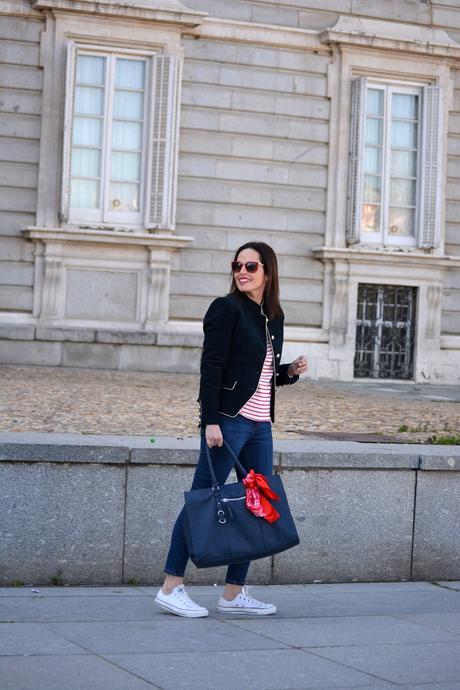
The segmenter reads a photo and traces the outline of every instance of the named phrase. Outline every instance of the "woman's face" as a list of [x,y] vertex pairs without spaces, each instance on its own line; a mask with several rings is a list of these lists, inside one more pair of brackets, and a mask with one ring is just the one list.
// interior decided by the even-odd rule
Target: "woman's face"
[[[248,273],[244,265],[242,269],[239,273],[234,273],[235,282],[238,290],[245,293],[252,299],[260,303],[262,301],[266,282],[266,274],[263,266],[259,265],[256,273]],[[238,255],[236,259],[244,264],[249,261],[262,262],[259,253],[250,247],[241,251]]]

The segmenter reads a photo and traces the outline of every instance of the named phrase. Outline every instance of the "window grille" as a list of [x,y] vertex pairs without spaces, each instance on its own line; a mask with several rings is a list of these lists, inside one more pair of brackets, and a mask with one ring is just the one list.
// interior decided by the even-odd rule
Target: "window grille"
[[356,331],[356,346],[354,364],[354,377],[379,378],[408,379],[413,378],[415,329],[416,291],[415,287],[366,284],[358,284],[358,297]]

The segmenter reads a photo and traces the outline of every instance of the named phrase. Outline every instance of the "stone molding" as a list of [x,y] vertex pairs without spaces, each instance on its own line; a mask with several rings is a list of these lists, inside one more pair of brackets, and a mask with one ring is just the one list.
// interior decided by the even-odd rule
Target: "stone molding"
[[186,27],[193,27],[199,25],[207,14],[189,9],[179,0],[46,0],[32,0],[33,7],[38,10],[48,10],[54,12],[66,12],[101,15],[157,22],[180,25]]
[[358,283],[373,283],[417,287],[419,294],[418,304],[424,305],[418,311],[416,321],[416,349],[414,373],[414,381],[448,381],[450,376],[455,376],[455,369],[446,351],[456,350],[460,344],[460,338],[452,340],[449,336],[441,336],[441,320],[442,298],[446,272],[452,267],[460,267],[460,257],[436,256],[419,252],[342,248],[321,247],[313,250],[313,255],[324,263],[324,292],[323,331],[329,334],[328,359],[336,362],[338,377],[342,380],[352,380],[355,348]]
[[200,26],[185,32],[185,35],[203,38],[253,43],[280,47],[284,46],[301,50],[313,50],[328,54],[332,45],[346,45],[400,52],[408,52],[430,57],[460,59],[460,44],[453,40],[446,31],[418,25],[411,25],[403,22],[376,20],[346,16],[341,16],[334,26],[321,30],[279,26],[253,22],[206,17]]
[[442,58],[449,57],[456,59],[460,58],[460,44],[453,40],[444,30],[391,21],[376,20],[346,16],[341,16],[334,26],[319,33],[319,38],[321,42],[329,44],[343,44],[384,49],[394,52],[406,52],[422,54],[425,58],[431,56]]
[[435,268],[439,269],[460,268],[460,255],[443,255],[439,256],[419,251],[404,251],[392,249],[374,249],[362,247],[358,249],[338,247],[321,247],[312,249],[313,255],[317,258],[323,260],[336,260],[359,263],[376,261],[380,264],[384,263],[398,266],[405,264],[409,269],[415,266]]
[[[193,238],[169,235],[52,228],[32,226],[24,230],[25,237],[35,242],[35,269],[33,314],[40,326],[66,327],[73,326],[148,330],[168,321],[171,253],[187,245]],[[99,300],[99,294],[104,295],[104,300]]]
[[136,246],[143,246],[155,248],[179,249],[184,247],[194,240],[189,236],[181,236],[172,234],[131,232],[127,231],[88,229],[65,227],[58,227],[54,228],[38,226],[29,226],[23,229],[24,236],[28,239],[47,241],[76,242],[82,242]]
[[200,26],[184,32],[184,35],[196,38],[211,39],[247,43],[309,51],[316,51],[320,54],[330,55],[330,49],[319,41],[319,32],[315,30],[303,29],[292,27],[276,26],[268,24],[206,17]]

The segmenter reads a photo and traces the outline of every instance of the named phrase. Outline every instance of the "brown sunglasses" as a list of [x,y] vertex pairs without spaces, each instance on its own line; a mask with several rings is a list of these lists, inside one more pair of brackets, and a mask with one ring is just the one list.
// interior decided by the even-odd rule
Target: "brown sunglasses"
[[258,261],[249,261],[244,263],[239,261],[232,261],[231,264],[232,271],[235,273],[239,273],[242,269],[244,265],[248,273],[256,273],[260,264],[263,268],[264,264]]

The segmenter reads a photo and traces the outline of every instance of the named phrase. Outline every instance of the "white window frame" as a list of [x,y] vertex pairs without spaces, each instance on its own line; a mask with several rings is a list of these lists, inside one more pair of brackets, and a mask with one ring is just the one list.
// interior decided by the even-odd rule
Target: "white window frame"
[[[440,238],[440,209],[441,197],[440,186],[441,180],[438,172],[442,167],[442,133],[441,128],[442,116],[440,87],[422,83],[362,76],[354,78],[352,101],[349,155],[348,205],[347,212],[346,237],[348,244],[370,245],[375,247],[432,248],[439,246]],[[390,180],[390,162],[391,140],[389,129],[391,125],[391,98],[393,93],[407,93],[419,96],[417,147],[418,154],[417,167],[417,181],[415,211],[415,234],[409,237],[391,235],[388,231]],[[365,130],[365,124],[367,112],[367,96],[369,88],[384,90],[384,120],[382,174],[381,230],[375,233],[363,231],[361,227],[361,217],[363,201]],[[430,123],[427,119],[428,101],[434,102],[430,114]],[[438,131],[434,132],[429,127],[433,125],[433,118],[437,120]]]
[[[395,83],[367,80],[365,92],[364,120],[367,116],[367,94],[369,89],[383,90],[384,96],[382,166],[382,189],[380,223],[380,231],[375,233],[365,231],[360,227],[361,241],[387,245],[416,246],[417,242],[417,233],[419,225],[420,185],[421,166],[420,162],[422,154],[421,145],[422,88]],[[414,234],[413,236],[394,236],[389,233],[390,189],[391,129],[391,101],[394,93],[401,93],[419,96],[417,144],[417,165]],[[359,211],[360,220],[364,201],[361,197]],[[363,169],[361,173],[363,180],[365,174]]]
[[[66,96],[64,122],[63,165],[60,218],[62,223],[104,229],[117,227],[139,231],[174,230],[175,223],[180,94],[182,61],[178,56],[164,54],[158,51],[134,50],[107,46],[103,47],[69,41],[67,51],[66,82]],[[102,205],[107,200],[110,181],[111,121],[107,119],[112,112],[115,61],[117,57],[123,58],[142,59],[146,61],[144,97],[144,119],[143,123],[140,198],[139,211],[127,212],[115,212]],[[112,73],[111,78],[107,77],[104,110],[103,159],[101,181],[101,209],[70,208],[70,188],[73,114],[76,71],[76,59],[78,54],[100,55],[106,57]],[[162,97],[167,88],[165,103],[166,112],[158,123],[154,121],[156,112],[161,112],[161,108],[156,108],[155,83],[162,92],[157,96]],[[161,189],[160,200],[153,194]],[[155,198],[155,208],[150,207]],[[160,139],[163,145],[159,148]]]

